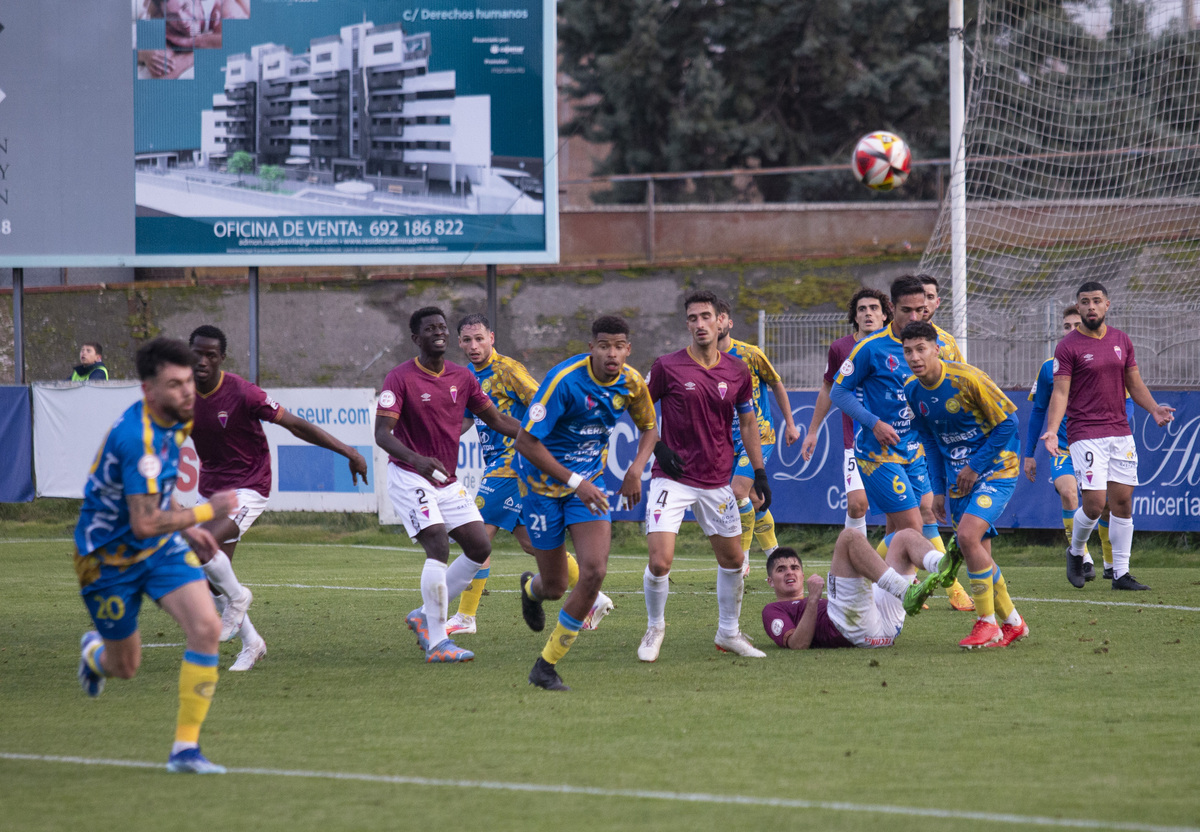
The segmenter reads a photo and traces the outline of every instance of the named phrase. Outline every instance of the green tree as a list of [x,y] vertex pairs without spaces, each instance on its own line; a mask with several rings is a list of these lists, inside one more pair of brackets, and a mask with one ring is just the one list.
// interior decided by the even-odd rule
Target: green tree
[[227,164],[227,170],[238,175],[238,183],[242,184],[242,175],[246,173],[250,173],[254,171],[255,165],[254,159],[252,155],[245,151],[237,151],[229,157]]
[[259,179],[266,184],[269,189],[273,191],[277,190],[280,182],[285,178],[285,171],[281,166],[275,165],[263,165],[258,172]]

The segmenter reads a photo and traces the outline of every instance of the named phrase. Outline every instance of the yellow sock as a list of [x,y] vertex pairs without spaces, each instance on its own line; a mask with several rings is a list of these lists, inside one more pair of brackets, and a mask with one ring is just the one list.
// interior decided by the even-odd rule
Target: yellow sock
[[187,650],[181,665],[179,681],[179,708],[177,718],[175,742],[198,743],[200,728],[208,712],[213,696],[218,677],[217,667],[219,656],[215,654],[205,654]]
[[990,568],[981,573],[968,572],[971,594],[975,604],[977,617],[994,619],[995,611],[993,577],[993,572]]
[[478,570],[469,587],[461,593],[457,612],[462,615],[474,617],[477,613],[486,583],[490,573],[490,565]]
[[1098,525],[1099,536],[1101,541],[1103,562],[1106,568],[1111,568],[1113,561],[1112,547],[1109,536],[1109,527],[1107,521],[1101,520]]
[[543,659],[551,664],[557,664],[567,653],[576,639],[583,624],[564,611],[560,611],[559,619],[541,654]]
[[754,512],[753,505],[748,497],[738,502],[742,533],[741,536],[741,547],[743,552],[749,552],[754,534]]
[[1062,519],[1068,546],[1071,543],[1073,534],[1073,512],[1068,512],[1064,510]]
[[778,547],[778,543],[775,531],[775,523],[772,514],[769,510],[755,515],[754,533],[763,551],[769,552]]
[[993,568],[993,589],[994,609],[999,621],[1007,620],[1016,608],[1009,595],[1005,580],[998,565]]
[[578,581],[580,573],[578,562],[574,556],[569,551],[566,552],[568,576],[568,589],[574,587]]
[[876,551],[880,557],[886,557],[888,548],[889,541],[886,536],[876,545]]

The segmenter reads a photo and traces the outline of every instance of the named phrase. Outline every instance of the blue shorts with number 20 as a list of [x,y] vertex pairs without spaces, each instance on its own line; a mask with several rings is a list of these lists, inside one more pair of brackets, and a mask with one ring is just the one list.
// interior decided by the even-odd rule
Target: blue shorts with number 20
[[135,632],[143,594],[149,595],[155,601],[188,583],[205,579],[198,559],[182,536],[175,532],[162,548],[146,559],[123,569],[115,566],[102,565],[97,579],[80,590],[82,598],[101,636],[109,640],[118,640],[126,638]]
[[869,475],[865,472],[875,464],[856,455],[863,483],[871,508],[876,511],[889,514],[919,507],[921,497],[931,491],[927,469],[926,458],[922,456],[907,464],[890,462],[879,464]]

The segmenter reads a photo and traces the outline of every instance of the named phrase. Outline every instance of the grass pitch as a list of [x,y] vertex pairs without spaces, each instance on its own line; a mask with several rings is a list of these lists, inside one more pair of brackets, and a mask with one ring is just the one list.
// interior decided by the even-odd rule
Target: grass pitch
[[[1189,552],[1149,545],[1134,573],[1154,590],[1117,595],[1101,579],[1076,591],[1065,580],[1056,546],[1022,542],[998,549],[997,557],[1033,635],[1009,649],[964,653],[956,645],[973,621],[937,599],[909,624],[893,649],[786,652],[769,645],[767,660],[743,659],[715,652],[715,565],[706,544],[688,534],[678,550],[661,659],[650,666],[635,659],[646,618],[640,593],[645,551],[636,534],[620,533],[605,588],[618,605],[596,632],[583,633],[559,668],[572,693],[548,694],[525,683],[546,636],[524,628],[515,591],[517,577],[532,561],[511,547],[498,550],[479,616],[480,633],[459,639],[478,655],[466,666],[426,666],[402,617],[418,603],[421,556],[408,539],[369,527],[256,526],[236,553],[239,576],[256,591],[252,615],[270,654],[249,674],[228,673],[238,642],[222,646],[222,677],[201,739],[207,756],[238,771],[221,778],[170,776],[162,770],[172,737],[181,646],[148,647],[137,679],[111,680],[99,700],[87,700],[75,681],[79,635],[90,626],[71,569],[63,524],[11,521],[0,526],[0,558],[6,581],[0,636],[0,794],[4,828],[30,830],[71,828],[424,829],[458,826],[485,829],[749,829],[782,826],[808,829],[1007,829],[1037,825],[1111,829],[1200,828],[1200,661],[1200,571]],[[743,629],[765,645],[759,613],[771,595],[758,553],[743,606]],[[166,615],[147,603],[140,623],[145,643],[179,645],[182,635]],[[805,551],[806,568],[825,571],[832,538],[830,532],[794,532],[789,541]]]

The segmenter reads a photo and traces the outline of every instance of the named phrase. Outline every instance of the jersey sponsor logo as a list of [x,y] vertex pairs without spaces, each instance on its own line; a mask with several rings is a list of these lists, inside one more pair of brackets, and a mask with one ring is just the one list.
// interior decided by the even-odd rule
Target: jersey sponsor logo
[[993,502],[991,497],[985,494],[982,494],[976,498],[977,505],[984,509],[992,507]]
[[597,435],[606,434],[608,430],[602,425],[590,424],[582,426],[579,430],[580,435]]
[[1082,356],[1084,360],[1089,362],[1093,361],[1094,357],[1092,353],[1087,353]]
[[220,423],[223,429],[226,427],[229,416],[227,411],[221,410],[217,415],[218,420]]
[[945,405],[945,409],[950,413],[955,413],[960,412],[961,406],[957,398],[950,398]]
[[504,503],[504,507],[512,508],[516,506],[514,499],[511,497],[507,497]]
[[783,634],[784,626],[784,620],[776,618],[771,621],[771,631],[773,635],[777,637]]
[[718,383],[718,391],[722,401],[725,397],[728,389],[728,386],[726,382],[723,381]]
[[847,358],[842,364],[840,368],[840,373],[845,376],[849,376],[854,374],[855,368],[854,362],[851,359]]
[[968,441],[974,438],[978,432],[976,428],[969,431],[957,433],[946,433],[940,434],[940,438],[946,445]]
[[959,446],[952,449],[949,454],[952,460],[961,460],[967,458],[970,454],[970,448],[963,446]]
[[427,393],[422,393],[420,397],[422,402],[428,402],[432,399],[431,394]]
[[453,403],[456,403],[458,390],[457,386],[451,385],[449,389],[449,392]]
[[265,404],[273,410],[278,410],[279,406],[269,395],[265,395]]
[[547,413],[545,406],[540,403],[535,403],[528,409],[528,417],[531,422],[541,422],[546,417]]
[[479,431],[478,434],[481,445],[485,445],[489,444],[490,440],[489,434],[484,431]]
[[693,391],[696,389],[696,385],[693,381],[689,381],[684,384],[684,388],[689,391]]
[[896,371],[899,365],[899,360],[893,355],[888,355],[886,359],[885,363],[889,371]]
[[143,477],[147,479],[152,479],[158,477],[162,470],[162,464],[159,458],[153,454],[146,454],[141,457],[137,464],[137,471]]
[[894,638],[890,637],[868,637],[863,639],[861,643],[863,647],[869,647],[873,648],[878,647],[884,647],[891,646],[894,642]]
[[393,407],[396,403],[396,398],[394,392],[390,390],[386,390],[381,393],[379,400],[379,406],[383,408],[388,408]]
[[913,418],[914,414],[911,408],[907,404],[899,413],[900,418],[906,420],[910,420]]

